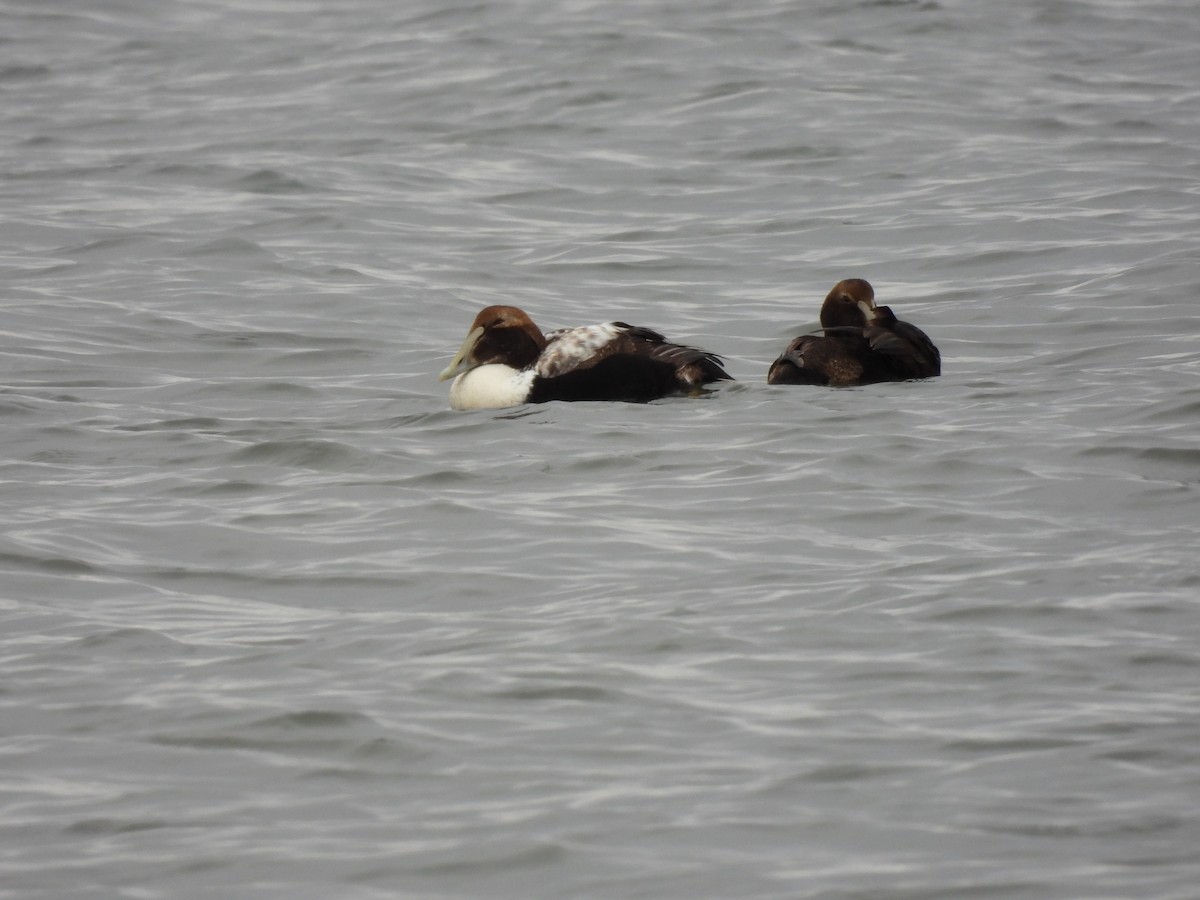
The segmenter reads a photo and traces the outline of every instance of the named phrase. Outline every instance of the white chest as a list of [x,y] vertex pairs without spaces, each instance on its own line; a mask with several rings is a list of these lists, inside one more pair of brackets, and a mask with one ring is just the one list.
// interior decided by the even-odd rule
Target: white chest
[[458,410],[503,408],[523,404],[529,394],[536,373],[531,370],[522,371],[503,364],[487,364],[472,369],[456,377],[451,385],[449,396],[451,408]]

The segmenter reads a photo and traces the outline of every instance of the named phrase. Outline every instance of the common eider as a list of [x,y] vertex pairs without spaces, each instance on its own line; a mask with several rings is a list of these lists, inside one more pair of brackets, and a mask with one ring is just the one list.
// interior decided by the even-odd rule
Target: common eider
[[574,401],[587,400],[645,402],[676,393],[692,392],[709,383],[732,378],[723,369],[719,357],[701,349],[670,343],[656,331],[619,322],[562,329],[544,334],[523,310],[510,306],[489,306],[478,313],[463,343],[438,380],[454,379],[450,392],[450,405],[458,410],[496,408],[555,400]]
[[854,278],[841,281],[827,295],[820,311],[821,331],[803,334],[792,340],[782,355],[771,364],[767,378],[769,384],[800,384],[846,386],[932,377],[941,373],[940,352],[927,335],[914,325],[897,319],[889,307],[875,305],[873,287],[866,280]]

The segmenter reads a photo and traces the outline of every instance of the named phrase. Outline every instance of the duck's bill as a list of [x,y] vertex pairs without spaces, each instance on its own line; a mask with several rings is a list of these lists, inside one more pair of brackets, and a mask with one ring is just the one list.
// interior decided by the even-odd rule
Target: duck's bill
[[450,363],[438,376],[439,381],[444,381],[454,377],[465,368],[465,363],[474,347],[484,332],[482,327],[476,327],[469,333]]

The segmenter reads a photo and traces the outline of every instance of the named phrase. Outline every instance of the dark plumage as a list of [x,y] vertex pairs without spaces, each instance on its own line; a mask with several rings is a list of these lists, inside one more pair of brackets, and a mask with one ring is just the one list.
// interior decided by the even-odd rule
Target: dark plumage
[[820,313],[821,331],[800,335],[791,341],[781,356],[772,363],[767,378],[769,384],[801,384],[845,386],[939,376],[941,369],[940,352],[926,334],[914,325],[897,319],[889,307],[875,305],[873,287],[864,279],[847,279],[838,283],[826,297]]
[[607,401],[646,402],[670,395],[680,389],[675,366],[663,360],[631,354],[619,354],[604,357],[590,367],[574,369],[553,377],[535,379],[525,402],[538,403],[552,400],[569,401]]

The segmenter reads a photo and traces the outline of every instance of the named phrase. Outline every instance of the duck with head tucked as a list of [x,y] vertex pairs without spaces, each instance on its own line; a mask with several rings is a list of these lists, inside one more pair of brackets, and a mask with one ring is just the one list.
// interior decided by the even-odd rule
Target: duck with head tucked
[[487,409],[558,400],[573,401],[589,400],[646,402],[676,393],[693,393],[712,381],[731,380],[716,355],[697,348],[671,343],[656,331],[619,322],[562,329],[544,334],[525,312],[513,306],[490,306],[479,312],[459,350],[438,379],[453,379],[449,400],[453,409]]
[[848,386],[933,377],[941,373],[940,352],[927,335],[913,324],[897,319],[889,307],[875,305],[873,286],[863,279],[854,278],[841,281],[827,294],[820,313],[821,331],[802,334],[791,341],[782,355],[770,365],[767,383]]

